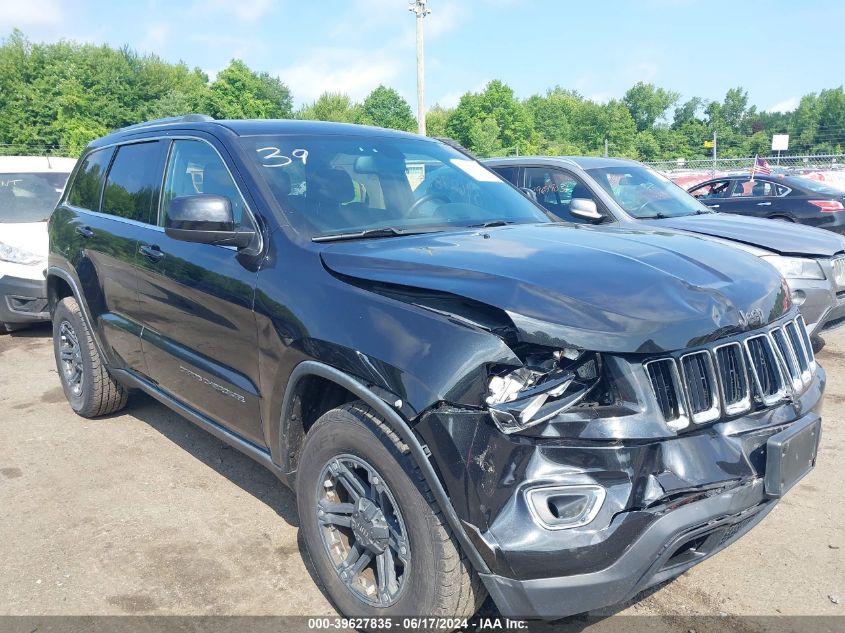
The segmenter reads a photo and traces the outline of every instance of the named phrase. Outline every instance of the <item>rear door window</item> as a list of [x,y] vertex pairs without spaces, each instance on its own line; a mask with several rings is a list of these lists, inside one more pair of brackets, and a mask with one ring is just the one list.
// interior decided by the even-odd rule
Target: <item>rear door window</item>
[[737,180],[735,186],[732,197],[736,198],[755,197],[767,197],[775,195],[775,185],[768,181],[744,179],[746,180]]
[[155,223],[162,176],[162,143],[154,141],[120,146],[108,174],[103,197],[102,212],[116,216],[146,223]]
[[107,169],[113,153],[113,148],[108,148],[90,152],[84,159],[75,177],[67,197],[67,203],[73,206],[93,211],[100,211],[100,200]]

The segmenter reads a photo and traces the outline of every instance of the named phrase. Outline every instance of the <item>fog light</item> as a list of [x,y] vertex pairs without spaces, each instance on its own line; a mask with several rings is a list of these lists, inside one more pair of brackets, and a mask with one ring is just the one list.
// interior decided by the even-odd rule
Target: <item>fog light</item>
[[806,294],[802,289],[792,291],[791,296],[792,301],[795,306],[800,306],[805,302],[806,298]]
[[537,522],[543,527],[549,529],[565,529],[583,526],[591,522],[598,513],[605,499],[606,492],[603,487],[596,485],[576,485],[572,486],[542,486],[528,489],[525,493],[530,511]]

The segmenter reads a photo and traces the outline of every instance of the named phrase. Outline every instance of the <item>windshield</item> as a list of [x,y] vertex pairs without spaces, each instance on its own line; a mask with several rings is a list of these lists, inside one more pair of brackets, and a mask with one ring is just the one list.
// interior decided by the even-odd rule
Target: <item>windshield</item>
[[20,223],[46,221],[53,211],[70,173],[0,173],[0,223]]
[[626,212],[637,219],[678,217],[700,213],[710,213],[708,209],[685,191],[673,183],[667,178],[648,168],[638,165],[624,165],[611,167],[589,169],[588,172],[599,184]]
[[354,233],[372,232],[367,236],[377,237],[494,223],[533,223],[550,221],[543,211],[511,186],[475,161],[439,142],[409,138],[313,135],[291,136],[242,137],[247,154],[253,157],[273,194],[293,226],[314,238]]

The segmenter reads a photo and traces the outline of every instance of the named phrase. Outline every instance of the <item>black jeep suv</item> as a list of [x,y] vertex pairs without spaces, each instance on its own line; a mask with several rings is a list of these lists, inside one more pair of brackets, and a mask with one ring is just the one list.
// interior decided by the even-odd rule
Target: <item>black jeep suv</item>
[[368,127],[298,121],[218,121],[194,115],[132,126],[92,143],[85,151],[50,222],[48,285],[57,365],[66,396],[75,412],[90,418],[123,408],[129,389],[140,389],[266,466],[296,490],[303,536],[320,577],[339,610],[348,616],[470,616],[488,591],[504,615],[553,618],[611,604],[683,571],[721,549],[753,527],[815,462],[825,373],[815,362],[804,326],[777,271],[750,254],[689,235],[617,227],[567,226],[550,220],[541,208],[483,166],[437,140]]

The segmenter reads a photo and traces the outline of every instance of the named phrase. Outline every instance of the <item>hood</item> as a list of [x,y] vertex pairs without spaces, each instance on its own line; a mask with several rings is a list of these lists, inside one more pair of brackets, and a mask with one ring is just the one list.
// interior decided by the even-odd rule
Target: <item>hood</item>
[[713,213],[655,220],[642,220],[646,224],[659,228],[672,228],[735,241],[764,249],[777,254],[816,257],[830,257],[845,250],[845,238],[826,230],[794,223],[760,218],[754,218],[722,213]]
[[683,233],[551,223],[382,239],[341,242],[326,245],[320,256],[328,270],[350,278],[445,293],[465,297],[502,310],[511,318],[522,341],[561,347],[568,345],[592,350],[625,353],[653,353],[676,350],[760,326],[779,317],[788,308],[789,299],[780,275],[765,262],[740,250]]
[[48,252],[48,237],[47,222],[29,222],[27,223],[0,223],[0,242],[16,248],[24,249],[32,253],[42,255],[46,259]]

